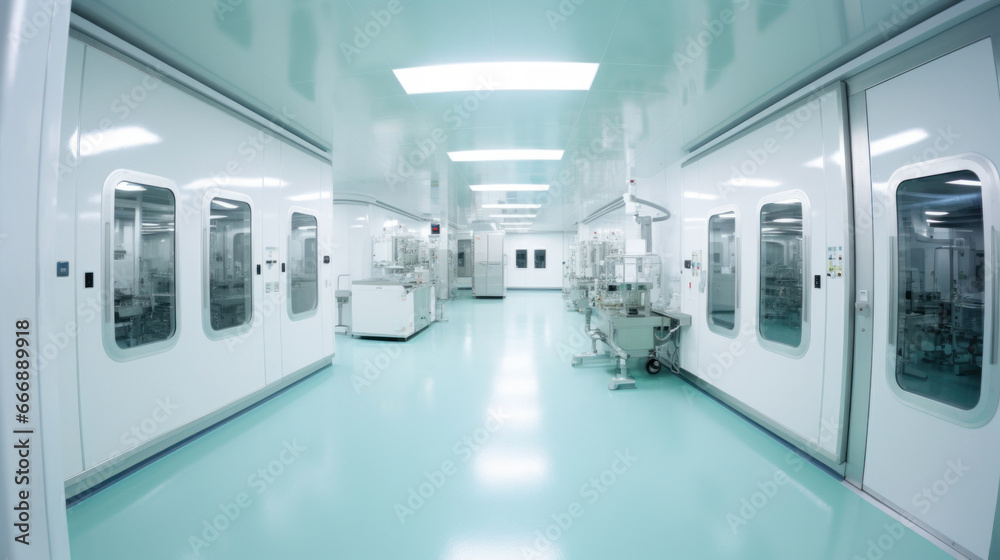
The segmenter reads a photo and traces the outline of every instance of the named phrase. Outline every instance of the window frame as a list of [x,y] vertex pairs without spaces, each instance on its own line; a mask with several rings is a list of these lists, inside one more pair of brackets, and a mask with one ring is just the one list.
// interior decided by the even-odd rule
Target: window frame
[[[967,428],[979,428],[989,423],[996,415],[1000,401],[1000,390],[996,373],[1000,367],[998,341],[1000,281],[1000,273],[990,278],[988,271],[984,302],[984,335],[983,364],[979,403],[972,409],[966,410],[902,389],[896,379],[896,359],[898,316],[897,300],[887,307],[886,328],[888,347],[886,354],[885,381],[894,397],[906,405],[925,413]],[[896,170],[890,178],[882,201],[887,209],[886,218],[892,232],[888,242],[888,252],[892,253],[894,244],[898,245],[898,229],[899,217],[897,203],[898,189],[904,183],[911,180],[969,170],[976,174],[982,183],[985,252],[984,265],[987,271],[996,270],[1000,263],[1000,226],[995,209],[1000,201],[1000,176],[992,161],[979,154],[967,153],[921,163],[906,165]],[[898,252],[889,256],[889,272],[884,275],[882,287],[887,302],[897,290],[891,283],[898,271]]]
[[[258,239],[256,239],[254,218],[256,214],[255,206],[251,197],[247,195],[223,189],[214,188],[207,191],[203,198],[202,211],[202,319],[203,329],[207,337],[213,340],[220,340],[242,335],[252,330],[255,319],[254,305],[257,300],[256,295],[258,284],[256,272]],[[211,325],[211,280],[210,276],[211,238],[210,232],[211,220],[211,204],[213,200],[221,198],[247,204],[250,209],[250,224],[251,254],[249,318],[244,324],[216,331]]]
[[[99,283],[102,288],[102,341],[107,355],[115,361],[125,362],[164,353],[176,346],[182,334],[182,293],[179,280],[182,276],[183,265],[178,257],[181,222],[178,211],[180,204],[179,190],[173,181],[164,177],[127,169],[114,170],[106,179],[102,191],[102,260],[101,273],[103,277]],[[174,287],[173,331],[171,336],[164,340],[131,348],[120,348],[115,337],[114,283],[113,274],[114,258],[114,226],[117,186],[124,182],[134,183],[150,187],[168,190],[174,198],[174,253],[173,257],[174,263],[173,281]]]
[[[545,270],[547,267],[547,249],[534,249],[533,252],[533,269],[538,270]],[[544,266],[538,267],[538,258],[540,252],[543,260],[542,265]]]
[[[795,189],[767,196],[760,199],[756,207],[755,234],[757,260],[754,269],[755,284],[754,311],[756,336],[759,346],[771,352],[795,358],[801,358],[806,354],[810,346],[813,304],[812,299],[814,290],[810,275],[812,268],[812,217],[810,200],[805,192]],[[801,336],[798,346],[791,346],[766,338],[761,331],[761,291],[763,287],[761,275],[764,256],[760,251],[763,239],[762,222],[762,212],[765,206],[793,200],[802,206],[802,236],[803,240],[802,273],[802,291]]]
[[[729,205],[717,208],[711,210],[706,221],[706,261],[703,265],[706,283],[706,296],[705,300],[706,322],[710,331],[728,338],[737,338],[742,330],[741,319],[741,296],[743,269],[742,240],[741,231],[742,219],[739,207],[735,205]],[[729,330],[712,322],[711,308],[712,278],[710,271],[712,251],[711,220],[716,217],[722,216],[731,213],[735,215],[734,235],[736,247],[736,272],[734,280],[734,326]]]
[[[528,249],[515,249],[515,270],[524,270],[528,269]],[[519,258],[521,253],[525,254],[524,255],[524,266],[520,266]]]
[[[288,317],[292,321],[300,321],[308,319],[318,314],[322,306],[320,285],[320,256],[319,245],[321,221],[318,211],[309,208],[293,206],[288,209],[285,222],[286,228],[285,256],[282,261],[286,266],[283,281],[285,285],[282,289],[284,293],[285,305]],[[302,214],[313,218],[316,223],[316,242],[317,246],[316,257],[316,304],[312,309],[299,313],[294,313],[292,305],[291,258],[292,224],[295,214]]]

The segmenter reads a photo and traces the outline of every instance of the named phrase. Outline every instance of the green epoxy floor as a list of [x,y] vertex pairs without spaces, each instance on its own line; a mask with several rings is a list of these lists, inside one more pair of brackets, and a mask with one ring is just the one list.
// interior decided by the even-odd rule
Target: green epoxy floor
[[672,375],[638,373],[638,391],[608,392],[609,370],[571,368],[570,353],[585,350],[582,315],[566,312],[559,293],[512,292],[506,301],[458,300],[447,305],[448,323],[438,323],[405,344],[339,338],[335,364],[272,400],[75,505],[67,512],[74,560],[239,559],[641,559],[929,559],[950,557],[761,431]]

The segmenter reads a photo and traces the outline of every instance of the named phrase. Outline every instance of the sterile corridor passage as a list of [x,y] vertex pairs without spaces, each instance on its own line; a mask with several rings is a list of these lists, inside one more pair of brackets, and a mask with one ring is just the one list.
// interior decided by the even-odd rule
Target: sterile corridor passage
[[640,391],[607,391],[608,368],[571,368],[570,354],[587,350],[581,314],[566,312],[559,292],[510,292],[506,301],[459,299],[447,305],[447,321],[403,344],[374,340],[344,339],[332,366],[68,508],[73,559],[436,559],[442,560],[627,558],[632,559],[879,559],[924,560],[951,557],[798,453],[666,370],[656,375],[639,374]]

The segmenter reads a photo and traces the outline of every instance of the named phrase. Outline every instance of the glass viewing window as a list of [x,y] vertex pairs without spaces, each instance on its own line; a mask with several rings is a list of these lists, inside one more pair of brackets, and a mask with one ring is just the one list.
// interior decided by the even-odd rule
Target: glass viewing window
[[534,269],[546,269],[546,250],[534,250]]
[[252,272],[253,264],[252,253],[251,210],[248,203],[220,198],[214,198],[210,204],[210,215],[208,259],[210,325],[215,332],[248,324],[252,318]]
[[291,231],[289,239],[289,277],[290,311],[292,315],[299,315],[315,310],[318,305],[318,280],[317,219],[311,215],[300,213],[292,213],[291,222]]
[[736,215],[733,211],[722,214],[714,215],[709,219],[709,260],[707,265],[708,301],[708,317],[710,326],[725,331],[734,331],[736,326],[737,266]]
[[175,244],[175,197],[169,189],[122,181],[116,187],[114,193],[113,242],[111,272],[114,303],[114,338],[118,348],[127,349],[169,340],[176,331]]
[[803,203],[796,199],[763,205],[760,215],[759,330],[761,338],[797,349],[801,345],[803,337],[804,291],[804,249]]
[[984,341],[984,299],[988,277],[986,269],[983,188],[979,177],[970,170],[904,181],[896,191],[898,245],[895,293],[897,310],[896,324],[888,327],[896,329],[896,382],[902,390],[964,410],[973,410],[981,400]]

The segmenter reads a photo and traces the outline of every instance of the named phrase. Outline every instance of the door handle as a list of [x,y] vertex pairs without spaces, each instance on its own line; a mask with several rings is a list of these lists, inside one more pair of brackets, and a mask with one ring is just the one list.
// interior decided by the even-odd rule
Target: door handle
[[890,273],[889,278],[889,297],[887,298],[888,338],[888,342],[891,347],[896,345],[897,330],[899,326],[897,317],[898,309],[898,241],[896,236],[890,236],[889,241],[889,269]]
[[735,306],[737,313],[740,308],[741,291],[742,257],[742,237],[737,236],[735,240],[736,250],[734,277],[734,282],[736,291],[735,300]]

